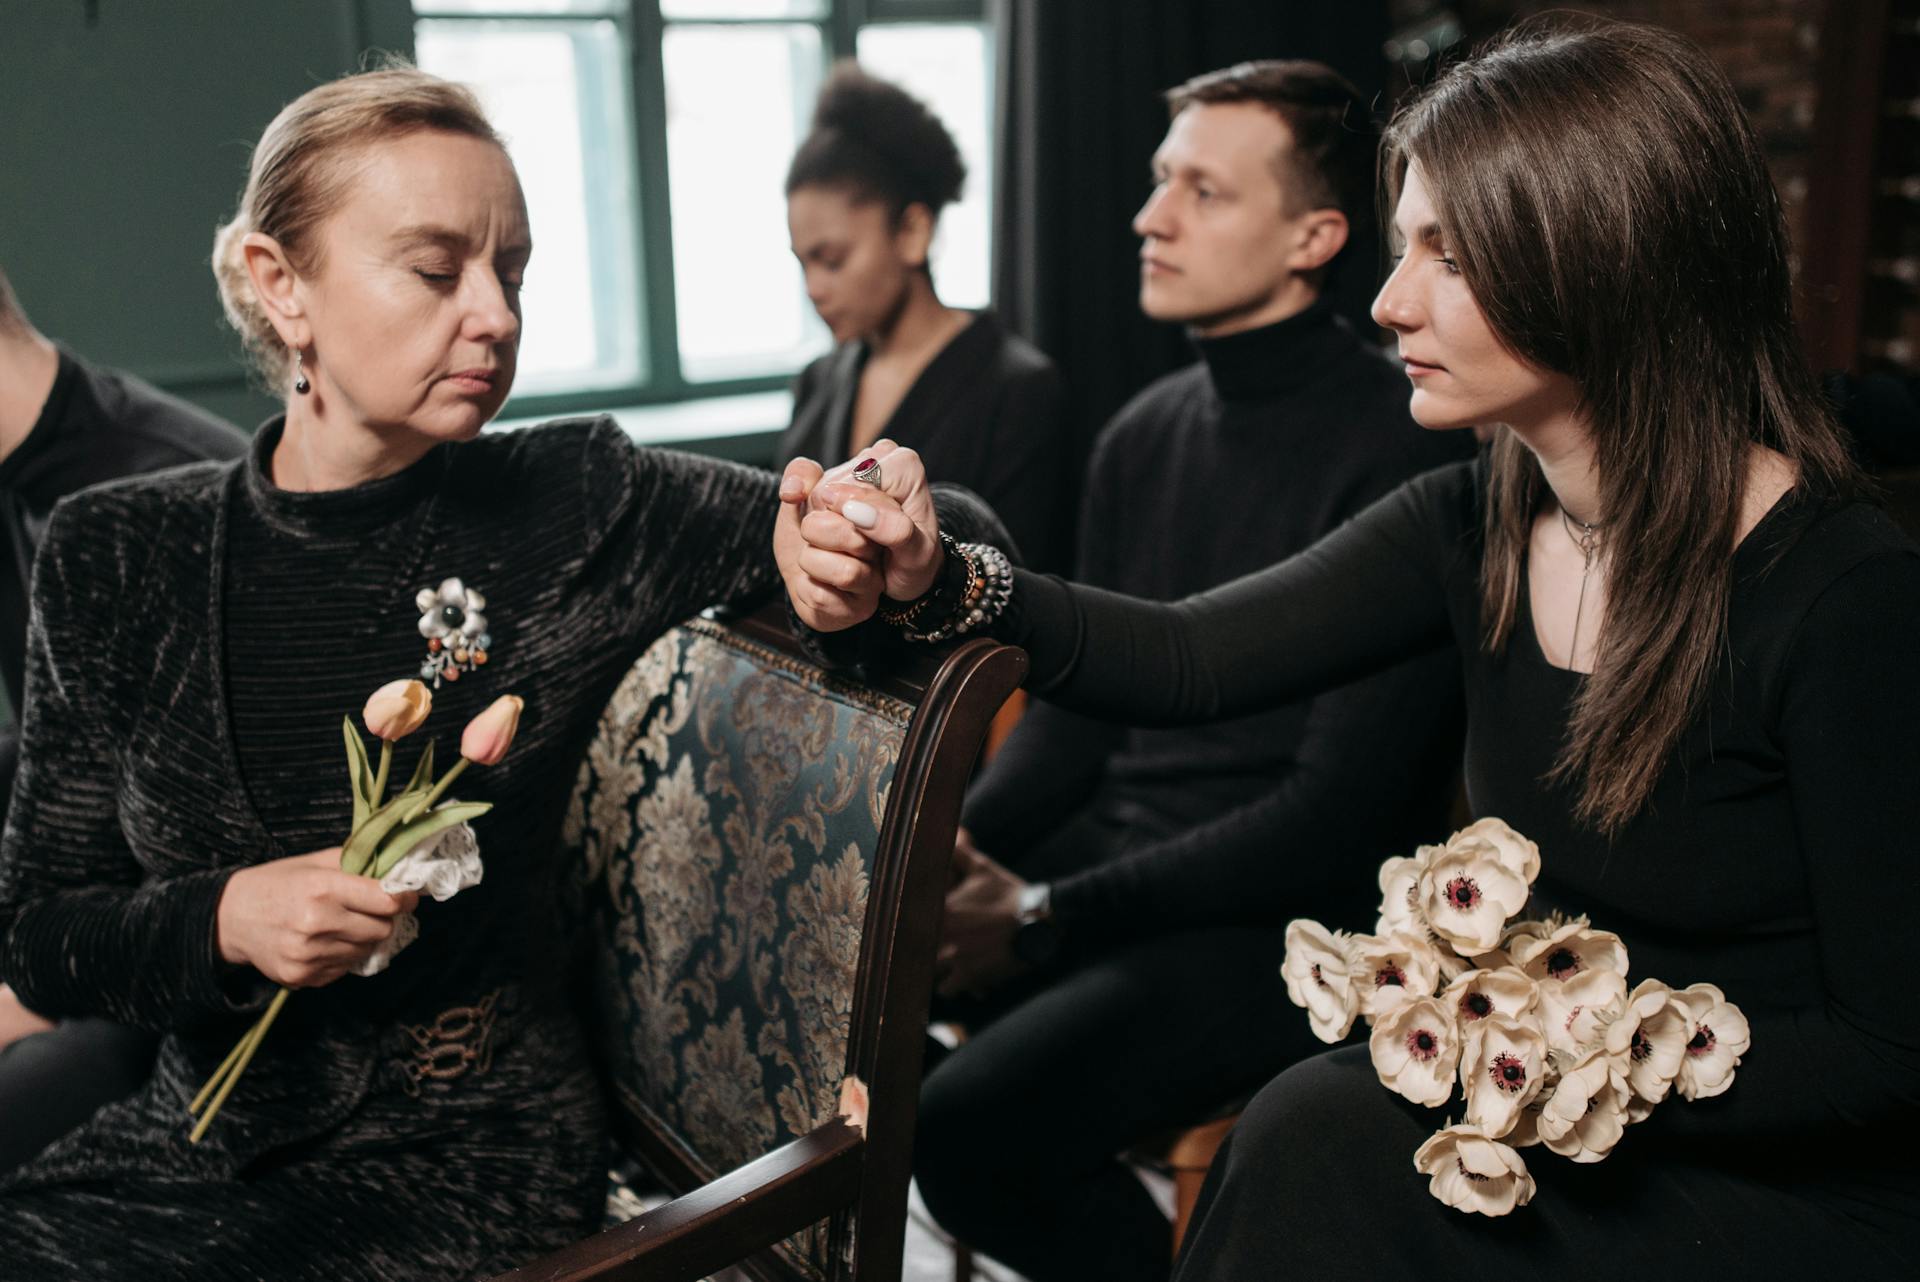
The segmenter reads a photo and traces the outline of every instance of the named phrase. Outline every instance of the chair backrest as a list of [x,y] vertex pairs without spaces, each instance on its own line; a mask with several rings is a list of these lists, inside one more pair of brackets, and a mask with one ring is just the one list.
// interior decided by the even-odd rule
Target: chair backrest
[[1023,652],[981,640],[943,654],[902,657],[883,678],[860,683],[825,672],[787,636],[783,615],[765,613],[728,625],[700,618],[668,632],[639,660],[609,704],[583,767],[572,813],[589,880],[587,909],[595,951],[595,1039],[609,1085],[618,1135],[676,1191],[685,1191],[835,1120],[847,1078],[857,1078],[868,1098],[868,1130],[857,1195],[844,1210],[781,1243],[753,1267],[762,1277],[897,1277],[923,1034],[940,908],[964,784],[992,716],[1026,670]]

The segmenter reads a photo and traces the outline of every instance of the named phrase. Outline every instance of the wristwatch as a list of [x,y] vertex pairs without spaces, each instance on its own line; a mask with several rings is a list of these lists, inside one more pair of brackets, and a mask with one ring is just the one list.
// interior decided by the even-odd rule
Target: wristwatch
[[1061,931],[1051,909],[1051,885],[1047,883],[1030,883],[1021,890],[1017,903],[1016,926],[1012,947],[1017,958],[1034,968],[1046,966],[1057,956],[1061,942]]

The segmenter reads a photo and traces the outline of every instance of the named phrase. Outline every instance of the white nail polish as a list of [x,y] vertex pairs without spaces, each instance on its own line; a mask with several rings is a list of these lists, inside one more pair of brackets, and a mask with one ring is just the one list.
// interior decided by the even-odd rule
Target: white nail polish
[[874,507],[858,500],[848,500],[841,506],[841,512],[844,517],[859,528],[870,529],[877,525],[878,513]]

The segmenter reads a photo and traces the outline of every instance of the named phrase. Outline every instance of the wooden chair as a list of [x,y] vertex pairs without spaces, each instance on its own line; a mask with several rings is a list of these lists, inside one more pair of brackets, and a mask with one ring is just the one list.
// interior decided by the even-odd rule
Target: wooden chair
[[679,1197],[505,1275],[516,1282],[586,1279],[696,1280],[735,1262],[760,1280],[896,1279],[900,1273],[912,1144],[935,947],[963,790],[990,721],[1027,670],[1024,652],[983,639],[890,660],[863,685],[825,672],[789,637],[783,610],[728,623],[696,619],[668,633],[640,659],[607,708],[583,769],[569,821],[583,854],[585,930],[593,942],[593,1038],[607,1082],[617,1140]]

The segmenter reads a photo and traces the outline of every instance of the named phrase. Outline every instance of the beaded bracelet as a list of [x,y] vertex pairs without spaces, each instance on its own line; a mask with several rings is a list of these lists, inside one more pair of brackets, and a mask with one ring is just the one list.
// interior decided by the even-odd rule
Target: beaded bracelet
[[957,563],[964,571],[963,590],[958,600],[939,625],[926,631],[902,630],[905,640],[930,644],[938,643],[988,625],[1005,611],[1011,599],[1013,581],[1012,564],[1002,551],[990,545],[950,543],[948,547],[949,565]]

